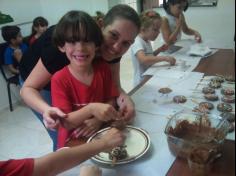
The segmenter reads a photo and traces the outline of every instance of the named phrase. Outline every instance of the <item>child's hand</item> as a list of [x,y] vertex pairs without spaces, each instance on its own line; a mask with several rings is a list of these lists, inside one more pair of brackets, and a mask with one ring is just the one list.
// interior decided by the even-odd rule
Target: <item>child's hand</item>
[[163,52],[167,50],[168,50],[169,46],[168,44],[164,44],[159,48],[158,49],[159,52]]
[[23,55],[21,50],[19,49],[15,49],[13,55],[14,57],[17,61],[19,63],[22,57],[22,55]]
[[195,40],[196,42],[201,43],[202,41],[202,39],[200,33],[196,32],[194,34]]
[[166,56],[166,59],[165,60],[170,63],[171,66],[175,65],[176,61],[176,59],[175,58],[170,56]]
[[60,122],[60,118],[65,118],[66,116],[66,114],[65,114],[59,109],[55,107],[52,107],[48,108],[48,109],[44,111],[43,116],[43,121],[46,128],[53,130],[57,128]]
[[100,129],[102,125],[102,121],[99,120],[95,118],[91,118],[93,119],[89,119],[84,121],[84,125],[76,130],[75,129],[74,133],[76,137],[77,138],[81,137],[85,137],[87,138],[94,134],[96,132]]
[[90,104],[89,104],[91,109],[92,115],[98,119],[98,120],[103,121],[107,121],[119,118],[119,114],[112,105],[108,104],[100,103],[92,103]]
[[177,26],[180,27],[182,26],[184,21],[184,17],[182,13],[179,15],[179,18],[177,18],[176,23]]
[[113,128],[109,130],[103,135],[102,135],[100,139],[97,140],[102,140],[100,141],[104,142],[105,146],[105,150],[108,151],[118,146],[119,146],[123,145],[125,140],[125,135],[122,133],[123,132],[115,128]]
[[101,168],[100,170],[97,166],[91,165],[83,165],[82,167],[81,165],[80,171],[80,175],[78,176],[102,176],[102,173]]

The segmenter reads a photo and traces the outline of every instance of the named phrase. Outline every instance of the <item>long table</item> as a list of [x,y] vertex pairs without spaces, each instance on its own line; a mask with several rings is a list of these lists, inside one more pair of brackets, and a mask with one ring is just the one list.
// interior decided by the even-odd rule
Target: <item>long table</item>
[[[154,125],[150,122],[154,122],[157,118],[148,117],[145,117],[151,121],[144,120],[142,117],[142,114],[138,113],[137,122],[133,125],[137,125],[139,127],[148,129],[154,149],[148,154],[153,156],[148,156],[142,160],[140,160],[132,165],[132,164],[127,165],[123,167],[118,167],[111,169],[103,168],[104,175],[125,176],[146,176],[147,174],[151,176],[161,176],[166,174],[168,176],[189,176],[191,175],[186,161],[179,158],[174,159],[170,154],[167,148],[162,147],[162,143],[166,143],[166,138],[164,135],[163,128],[168,120],[159,118],[158,125]],[[220,49],[217,53],[207,58],[202,59],[199,64],[193,71],[205,73],[205,75],[212,75],[235,76],[235,56],[233,50],[225,49]],[[231,176],[235,175],[235,142],[233,141],[226,140],[224,147],[223,153],[223,157],[217,160],[214,167],[211,171],[210,176]],[[147,76],[144,80],[129,93],[129,96],[133,94],[149,80],[152,76]],[[165,161],[172,161],[173,159],[173,163],[170,167],[162,169],[165,167]],[[69,146],[78,145],[78,141],[74,141],[69,144]],[[64,175],[69,175],[78,171],[78,168],[75,168],[74,172],[72,171]],[[159,163],[163,166],[157,167]],[[164,161],[160,161],[161,158]],[[163,172],[159,171],[163,169]]]

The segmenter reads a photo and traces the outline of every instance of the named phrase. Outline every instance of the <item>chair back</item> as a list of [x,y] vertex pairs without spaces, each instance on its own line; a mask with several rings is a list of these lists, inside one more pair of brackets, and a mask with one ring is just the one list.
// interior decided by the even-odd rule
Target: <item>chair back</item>
[[6,43],[0,43],[0,69],[4,79],[7,81],[7,76],[5,72],[4,63],[4,54],[6,47],[7,49],[8,44]]

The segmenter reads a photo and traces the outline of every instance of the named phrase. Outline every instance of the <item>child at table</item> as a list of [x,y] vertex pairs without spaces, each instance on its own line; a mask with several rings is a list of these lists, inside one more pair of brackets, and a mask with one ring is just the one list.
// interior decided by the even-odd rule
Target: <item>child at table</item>
[[[60,50],[60,51],[65,53],[70,63],[62,69],[54,74],[51,81],[52,102],[53,106],[57,107],[67,114],[67,118],[61,120],[61,124],[58,131],[58,148],[63,147],[69,139],[76,137],[89,137],[102,127],[103,122],[112,119],[119,118],[119,114],[114,107],[115,103],[115,98],[119,97],[119,93],[113,82],[110,67],[103,61],[101,57],[97,57],[95,52],[98,50],[102,43],[103,37],[100,29],[91,16],[84,12],[80,11],[71,11],[64,15],[56,26],[53,35],[53,40],[55,44]],[[74,135],[76,131],[77,135]]]
[[151,45],[151,41],[154,41],[158,36],[160,32],[161,22],[162,24],[161,16],[157,13],[154,11],[147,11],[142,13],[140,17],[141,23],[141,29],[139,34],[136,38],[135,41],[131,47],[131,51],[132,61],[134,69],[134,86],[135,86],[141,82],[143,78],[142,75],[152,64],[165,61],[170,63],[170,65],[175,65],[176,60],[172,57],[166,56],[157,56],[160,52],[164,51],[169,48],[166,44],[154,51]]
[[48,22],[47,19],[44,18],[44,17],[38,16],[40,17],[36,17],[33,21],[32,30],[32,32],[29,39],[29,45],[31,45],[46,31],[48,26]]
[[201,36],[199,32],[189,27],[188,26],[185,19],[183,12],[187,10],[188,8],[188,1],[186,0],[164,0],[163,2],[163,6],[166,12],[166,14],[163,18],[163,23],[161,28],[162,36],[166,44],[173,44],[177,41],[181,39],[181,31],[182,31],[187,35],[194,35],[195,39],[197,42],[201,42]]
[[17,26],[5,26],[3,27],[2,28],[2,35],[3,39],[7,42],[8,46],[5,50],[4,55],[4,63],[8,66],[9,70],[12,74],[19,74],[19,70],[18,67],[21,60],[23,54],[26,50],[27,49],[27,45],[23,43],[23,38],[21,34],[20,28]]

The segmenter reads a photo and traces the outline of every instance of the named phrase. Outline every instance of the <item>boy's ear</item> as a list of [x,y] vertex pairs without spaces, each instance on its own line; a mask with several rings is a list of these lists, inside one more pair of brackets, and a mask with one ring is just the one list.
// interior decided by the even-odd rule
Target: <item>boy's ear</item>
[[58,48],[63,54],[65,51],[64,47],[58,47]]

